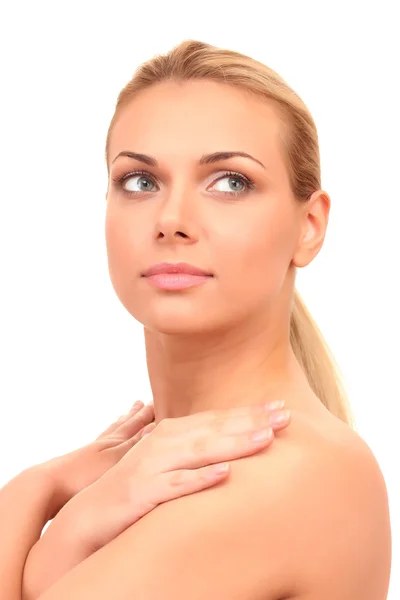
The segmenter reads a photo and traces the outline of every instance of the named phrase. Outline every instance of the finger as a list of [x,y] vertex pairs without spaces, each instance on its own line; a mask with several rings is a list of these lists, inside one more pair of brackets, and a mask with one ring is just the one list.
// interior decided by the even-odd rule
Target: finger
[[136,444],[142,439],[144,438],[152,432],[155,428],[157,424],[153,421],[133,436],[125,441],[125,442],[121,445],[127,449],[128,449]]
[[149,506],[160,504],[176,498],[194,493],[210,487],[227,478],[230,472],[229,462],[227,470],[221,470],[221,463],[209,465],[197,469],[179,470],[160,474],[156,481],[153,480],[152,484],[142,493],[146,496],[144,504]]
[[125,421],[121,422],[114,433],[123,439],[130,439],[141,431],[145,427],[153,421],[155,417],[154,412],[154,404],[150,404],[145,406],[138,411],[131,414]]
[[290,411],[286,410],[281,410],[271,411],[267,409],[263,411],[251,411],[241,414],[236,412],[233,416],[219,415],[209,421],[208,428],[209,435],[234,435],[247,432],[251,429],[261,429],[271,427],[274,429],[281,429],[287,425],[290,418]]
[[[231,460],[250,455],[269,445],[274,440],[274,429],[282,429],[288,424],[284,422],[290,417],[290,411],[282,411],[283,422],[277,423],[271,423],[271,417],[278,415],[277,410],[272,413],[268,410],[260,411],[246,411],[238,416],[227,416],[227,412],[217,412],[213,420],[205,424],[202,418],[199,423],[194,423],[192,428],[181,432],[176,426],[178,419],[167,419],[160,422],[159,436],[154,437],[156,445],[161,443],[162,453],[155,451],[146,455],[147,464],[151,463],[150,471],[159,472],[161,463],[163,472],[187,468],[199,468],[206,465],[227,460]],[[261,441],[261,446],[251,438],[253,433],[265,430],[268,434],[265,439]]]
[[268,447],[274,441],[274,430],[267,426],[260,429],[256,427],[250,429],[245,433],[239,433],[235,435],[226,435],[218,437],[213,436],[201,437],[200,436],[185,448],[181,448],[180,452],[176,454],[176,460],[173,468],[184,468],[195,469],[216,463],[219,463],[255,454]]
[[[168,472],[183,469],[197,469],[212,464],[240,458],[252,455],[268,447],[274,441],[274,429],[269,426],[250,425],[247,431],[234,434],[210,434],[210,432],[202,433],[202,431],[190,432],[176,436],[165,435],[161,428],[163,422],[159,422],[160,433],[157,437],[157,428],[154,434],[154,445],[145,451],[146,459],[145,464],[136,466],[140,470],[145,467],[147,473],[153,473],[157,476],[160,472]],[[261,432],[265,434],[262,438],[254,438],[253,435]],[[137,451],[141,446],[142,442],[138,443]],[[146,437],[142,441],[146,444]]]
[[248,406],[241,406],[232,408],[216,409],[209,410],[182,417],[178,419],[173,419],[177,432],[188,430],[204,425],[206,426],[216,421],[220,423],[228,422],[237,417],[244,417],[251,418],[260,415],[268,415],[275,411],[284,408],[284,401],[280,400],[275,400]]
[[130,450],[144,438],[151,433],[156,426],[155,422],[151,423],[140,431],[137,434],[126,440],[122,443],[115,447],[115,450],[118,454],[118,460],[122,460],[120,459],[127,454]]
[[288,410],[280,410],[270,414],[270,424],[274,431],[278,431],[285,428],[290,424],[291,420],[291,412]]
[[212,438],[217,441],[225,436],[233,436],[243,434],[252,430],[259,430],[271,427],[275,432],[283,429],[289,425],[291,418],[291,413],[287,410],[270,410],[269,405],[259,405],[228,410],[207,411],[207,413],[197,413],[188,417],[195,417],[189,428],[189,421],[186,421],[186,428],[182,430],[180,421],[184,421],[186,417],[178,419],[167,419],[160,422],[161,428],[168,431],[170,437],[179,442],[180,447],[189,447],[197,439],[204,440]]
[[142,439],[147,435],[148,435],[153,431],[157,424],[154,421],[152,422],[141,430],[137,435],[138,439]]
[[133,405],[128,413],[120,417],[114,422],[95,439],[102,438],[100,437],[107,436],[115,432],[120,426],[120,425],[134,414],[140,411],[144,406],[143,401],[136,401]]

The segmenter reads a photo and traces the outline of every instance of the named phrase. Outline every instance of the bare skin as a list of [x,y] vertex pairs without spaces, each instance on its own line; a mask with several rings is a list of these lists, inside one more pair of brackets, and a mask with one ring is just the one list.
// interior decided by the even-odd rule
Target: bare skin
[[[182,84],[164,82],[141,93],[121,113],[111,136],[109,159],[109,183],[107,192],[106,237],[110,276],[119,299],[134,318],[143,324],[149,377],[152,388],[156,423],[167,417],[179,417],[210,409],[240,406],[280,398],[293,413],[292,425],[280,434],[271,452],[283,452],[285,444],[310,450],[311,456],[326,450],[343,458],[346,452],[369,451],[362,439],[327,410],[313,391],[295,357],[289,341],[289,318],[297,268],[305,267],[317,256],[323,244],[329,219],[330,199],[325,191],[317,189],[305,205],[297,202],[291,190],[282,142],[280,124],[273,107],[238,90],[211,81],[192,81]],[[152,265],[162,261],[175,262],[186,261],[214,275],[201,286],[173,292],[153,288],[140,274]],[[198,165],[201,156],[220,151],[239,151],[248,153],[264,165],[245,157],[233,157],[209,164]],[[158,166],[151,166],[134,158],[117,155],[125,151],[150,155],[158,161]],[[255,187],[247,190],[241,178],[231,179],[225,171],[233,171],[252,180]],[[265,456],[253,457],[259,467],[259,477],[266,477]],[[276,576],[287,582],[287,572]],[[115,180],[128,175],[120,184]]]
[[[144,325],[147,361],[157,423],[165,417],[178,417],[213,408],[226,408],[282,398],[288,408],[312,415],[328,413],[311,389],[289,345],[289,318],[296,268],[308,265],[318,253],[324,240],[330,207],[330,197],[322,190],[316,191],[306,204],[297,203],[291,191],[280,137],[280,124],[272,107],[241,92],[214,82],[192,81],[181,86],[171,82],[164,83],[143,92],[122,111],[111,136],[109,159],[110,177],[107,193],[106,238],[110,276],[118,297],[129,312]],[[175,292],[154,288],[140,274],[151,265],[162,261],[191,263],[214,274],[205,284]],[[248,158],[236,157],[210,164],[198,166],[200,156],[218,151],[244,151],[261,161],[266,168]],[[158,167],[150,166],[132,158],[117,156],[121,151],[134,151],[154,156],[160,162]],[[254,188],[248,191],[240,178],[233,180],[224,174],[228,169],[254,180]],[[120,184],[113,181],[135,170],[145,170],[147,175],[132,175]]]
[[[272,454],[308,450],[310,456],[337,456],[346,465],[346,454],[365,444],[352,430],[329,412],[312,390],[294,355],[290,343],[289,319],[297,269],[308,265],[318,255],[323,243],[329,218],[330,198],[323,190],[316,190],[306,204],[297,202],[290,187],[279,121],[273,107],[230,87],[213,82],[195,81],[180,84],[165,82],[140,93],[120,114],[112,133],[108,158],[109,178],[105,229],[110,277],[118,297],[130,314],[143,325],[148,370],[152,391],[156,424],[167,418],[177,418],[209,410],[247,406],[282,398],[292,415],[291,426],[281,432],[269,450]],[[162,261],[190,263],[213,274],[204,284],[174,292],[156,289],[141,275],[152,265]],[[310,590],[306,575],[281,562],[283,572],[275,572],[276,598],[294,596],[297,583]],[[280,476],[266,469],[266,454],[262,452],[254,456],[235,460],[233,478],[239,488],[245,460],[257,480]],[[222,151],[244,151],[257,159],[233,157],[199,166],[201,156]],[[122,152],[134,152],[156,157],[158,167],[128,156],[118,156]],[[253,187],[247,189],[246,178],[253,181]]]
[[[153,422],[154,412],[151,404],[140,410],[134,406],[125,419],[120,419],[114,423],[94,441],[77,450],[39,465],[50,481],[52,503],[47,513],[53,519],[49,527],[32,548],[25,563],[22,584],[23,600],[35,600],[65,574],[111,541],[159,505],[187,494],[193,494],[217,484],[229,477],[229,472],[215,472],[214,467],[234,460],[266,449],[273,443],[274,433],[283,430],[290,422],[290,416],[270,404],[244,408],[202,412],[183,418],[165,420],[157,425]],[[250,437],[264,428],[272,428],[270,437],[256,441]],[[273,421],[271,417],[284,416],[284,421]]]
[[[305,449],[313,456],[336,456],[345,462],[345,453],[365,444],[352,430],[329,412],[312,390],[294,355],[289,340],[289,318],[297,268],[305,267],[315,258],[323,244],[329,217],[330,199],[326,192],[317,189],[306,204],[297,203],[290,188],[280,133],[280,124],[272,107],[235,89],[212,82],[196,81],[181,85],[171,82],[163,83],[141,93],[120,114],[111,137],[108,167],[110,177],[107,191],[106,238],[110,277],[119,299],[131,315],[143,324],[148,368],[154,403],[155,422],[214,409],[254,405],[264,401],[282,399],[293,416],[291,427],[281,432],[270,451],[274,453]],[[142,277],[143,271],[157,262],[189,262],[213,274],[203,285],[173,292],[157,289]],[[289,576],[286,564],[284,572],[275,574],[276,589],[292,592],[299,581],[306,590],[310,582],[293,568]],[[279,475],[267,471],[264,452],[235,461],[236,484],[240,487],[241,461],[252,461],[258,480]],[[246,152],[264,164],[266,168],[248,158],[235,157],[199,166],[198,161],[203,155],[223,151]],[[160,163],[155,167],[119,153],[129,151],[153,156]],[[246,190],[245,177],[253,181],[254,187]],[[240,175],[225,175],[230,169]]]
[[[127,310],[144,326],[148,369],[153,393],[155,423],[209,410],[253,405],[270,400],[283,399],[293,418],[291,426],[281,433],[269,451],[270,463],[263,452],[233,461],[231,481],[222,482],[234,490],[250,489],[249,483],[265,480],[270,486],[291,469],[281,465],[298,465],[297,456],[317,458],[322,466],[314,485],[319,487],[323,474],[328,485],[332,466],[339,474],[338,483],[366,470],[363,463],[346,459],[365,456],[365,443],[343,423],[330,414],[312,390],[293,353],[289,340],[289,320],[296,270],[310,263],[323,245],[330,208],[330,197],[322,190],[316,191],[305,205],[296,202],[291,191],[280,137],[280,125],[273,108],[234,89],[212,82],[197,81],[178,85],[169,81],[142,93],[122,111],[111,138],[109,163],[110,179],[107,194],[106,238],[110,274],[116,293]],[[93,598],[104,597],[103,582],[114,578],[108,567],[118,564],[113,553],[120,557],[130,552],[133,538],[128,531],[134,528],[138,548],[145,549],[144,540],[157,539],[158,547],[166,547],[161,538],[163,527],[153,528],[140,520],[115,538],[121,542],[100,555],[95,553],[57,583],[42,598],[70,597],[90,581]],[[270,599],[323,597],[331,572],[306,564],[294,553],[292,565],[280,550],[278,536],[273,537],[279,567],[267,574]],[[176,292],[155,289],[142,276],[143,270],[160,261],[189,262],[213,274],[203,285]],[[370,523],[372,515],[377,531],[383,530],[375,554],[366,555],[363,566],[377,563],[376,557],[388,556],[387,536],[376,517],[376,505],[382,506],[382,496],[364,512],[365,523]],[[266,165],[266,169],[250,159],[236,157],[198,166],[200,156],[219,151],[247,152]],[[121,151],[140,152],[157,157],[158,168],[126,157],[116,158]],[[158,565],[147,562],[138,573],[138,581],[148,583]],[[289,518],[294,509],[293,494],[279,494],[279,500],[290,500],[282,514]],[[125,591],[132,582],[131,564],[127,574],[115,584]],[[176,523],[179,514],[165,504],[157,525],[166,513],[175,517],[164,522]],[[136,169],[146,169],[146,174],[132,175],[119,185],[114,180]],[[302,487],[302,504],[308,507],[307,491],[314,483]],[[295,462],[277,461],[273,456],[294,456]],[[178,581],[171,581],[167,592],[176,595]],[[93,564],[104,579],[99,582],[90,571]],[[386,584],[387,574],[381,570],[379,585]],[[260,574],[265,571],[265,554],[256,554],[263,562]],[[238,195],[233,195],[232,183],[241,185]],[[245,178],[253,179],[254,187],[246,189]],[[298,532],[292,515],[290,531]],[[302,461],[303,472],[308,472],[309,463]],[[239,175],[226,175],[226,170],[238,171]],[[381,521],[387,520],[386,512],[380,511]],[[339,495],[331,504],[340,507]],[[335,541],[337,532],[326,537]],[[243,590],[253,583],[245,580]],[[378,489],[368,481],[368,489]],[[269,546],[268,557],[274,558]]]

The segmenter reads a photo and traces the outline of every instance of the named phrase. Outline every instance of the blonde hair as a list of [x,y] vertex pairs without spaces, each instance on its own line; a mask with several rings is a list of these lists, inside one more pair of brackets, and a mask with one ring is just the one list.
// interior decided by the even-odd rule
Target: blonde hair
[[[320,158],[317,129],[309,110],[301,99],[276,72],[261,62],[240,53],[194,40],[185,40],[165,54],[157,55],[139,66],[132,78],[118,95],[114,114],[107,133],[105,156],[108,170],[109,143],[113,127],[121,111],[140,91],[167,80],[183,83],[188,80],[201,79],[211,80],[241,89],[274,105],[281,123],[281,137],[285,150],[284,155],[294,196],[300,202],[306,202],[314,191],[321,189]],[[313,391],[330,412],[352,428],[356,429],[355,420],[342,381],[342,375],[321,333],[297,291],[294,289],[290,327],[290,343]]]

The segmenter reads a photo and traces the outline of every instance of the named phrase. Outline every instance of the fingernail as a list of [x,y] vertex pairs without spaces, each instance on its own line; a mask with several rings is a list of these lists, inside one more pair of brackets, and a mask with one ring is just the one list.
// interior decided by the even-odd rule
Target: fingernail
[[269,440],[273,435],[273,430],[270,428],[266,429],[264,429],[256,432],[251,435],[251,440],[257,443],[259,442],[263,442]]
[[219,475],[221,475],[226,473],[229,471],[230,467],[229,463],[218,463],[220,464],[213,465],[212,470],[213,473]]
[[132,409],[139,408],[139,407],[143,407],[144,405],[145,404],[141,401],[136,401],[133,405]]
[[283,408],[285,404],[284,400],[276,400],[278,401],[267,402],[266,404],[266,408],[270,410],[278,410]]
[[277,413],[279,414],[274,414],[270,416],[270,421],[275,424],[281,424],[287,421],[290,416],[290,411],[288,410],[284,410],[284,411]]

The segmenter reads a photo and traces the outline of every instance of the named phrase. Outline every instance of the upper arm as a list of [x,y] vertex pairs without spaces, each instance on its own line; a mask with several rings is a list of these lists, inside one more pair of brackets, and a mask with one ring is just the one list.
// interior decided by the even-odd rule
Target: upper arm
[[[378,599],[384,596],[366,594],[371,588],[371,568],[376,572],[382,549],[387,557],[387,528],[385,508],[382,504],[381,482],[367,462],[357,456],[348,461],[325,452],[316,457],[283,439],[276,439],[272,447],[253,456],[231,462],[231,474],[228,480],[210,488],[160,505],[111,542],[68,573],[42,596],[40,600],[109,600],[151,600],[161,598],[165,600],[218,600],[222,598],[232,600],[294,598],[336,600]],[[381,575],[376,587],[382,588],[385,575]],[[374,502],[378,513],[371,513]]]
[[278,521],[274,512],[278,507],[275,494],[268,493],[267,489],[282,488],[276,475],[278,469],[277,456],[271,462],[271,479],[268,487],[267,470],[260,479],[260,460],[268,469],[268,450],[257,456],[231,461],[231,472],[227,480],[207,489],[159,505],[111,542],[70,571],[41,596],[39,600],[110,600],[189,600],[247,600],[261,597],[266,600],[281,597],[282,583],[276,572],[284,568],[281,556],[272,554]]
[[[301,578],[306,592],[299,595],[300,600],[366,600],[386,600],[389,585],[391,562],[391,537],[389,507],[386,485],[380,468],[372,452],[362,440],[358,439],[351,447],[346,449],[337,456],[324,455],[325,470],[321,467],[319,480],[310,492],[309,503],[309,518],[300,521],[297,528],[298,544],[307,557],[298,563],[303,570],[303,577],[298,572],[297,581]],[[301,505],[298,512],[304,516],[307,508]]]

